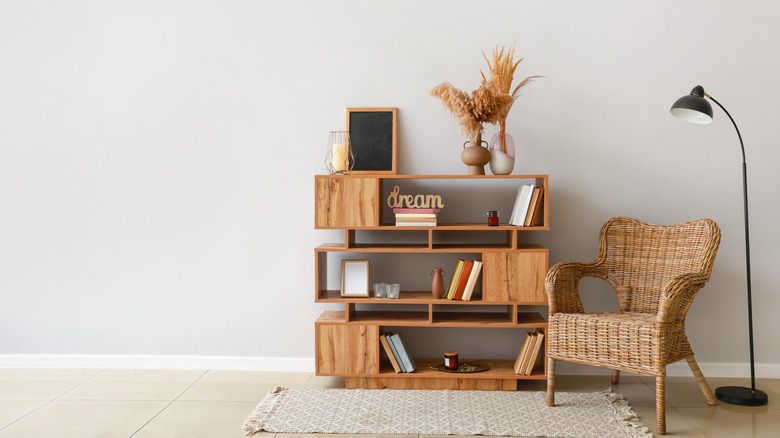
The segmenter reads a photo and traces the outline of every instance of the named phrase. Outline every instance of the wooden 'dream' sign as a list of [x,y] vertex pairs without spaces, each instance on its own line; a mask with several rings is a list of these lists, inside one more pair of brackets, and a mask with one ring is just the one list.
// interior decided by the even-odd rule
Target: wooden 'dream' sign
[[359,174],[390,174],[395,175],[397,171],[397,129],[398,125],[397,118],[397,108],[389,107],[387,108],[346,108],[346,129],[350,134],[350,141],[355,164],[350,173]]
[[441,196],[432,194],[404,195],[400,194],[400,188],[396,185],[390,194],[387,199],[387,204],[389,208],[429,208],[440,209],[444,207]]

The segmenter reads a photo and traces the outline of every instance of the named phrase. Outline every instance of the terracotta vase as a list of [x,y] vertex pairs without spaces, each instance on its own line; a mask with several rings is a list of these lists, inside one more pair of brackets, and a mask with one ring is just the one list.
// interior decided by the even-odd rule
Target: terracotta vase
[[430,274],[433,277],[432,280],[431,288],[433,299],[441,299],[443,295],[443,275],[444,273],[441,268],[436,267]]
[[[490,153],[486,147],[482,147],[482,142],[487,146],[487,142],[481,141],[481,135],[465,143],[464,144],[464,149],[461,156],[462,160],[468,167],[467,175],[485,175],[484,166],[490,162]],[[465,144],[469,144],[468,148]]]

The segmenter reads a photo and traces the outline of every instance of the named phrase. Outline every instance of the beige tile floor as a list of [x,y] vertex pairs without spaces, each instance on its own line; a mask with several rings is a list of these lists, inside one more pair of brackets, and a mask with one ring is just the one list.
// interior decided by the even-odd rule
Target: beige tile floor
[[[268,390],[276,385],[295,388],[344,387],[344,379],[314,376],[310,373],[196,370],[0,369],[0,438],[11,437],[38,438],[148,437],[217,438],[243,437],[242,422]],[[766,407],[748,408],[722,404],[717,407],[708,407],[692,378],[667,378],[667,437],[780,437],[780,379],[760,379],[757,386],[768,393],[770,402]],[[654,431],[654,379],[628,375],[613,389],[625,396],[637,412],[642,422]],[[556,379],[558,391],[588,392],[606,389],[609,385],[609,376],[560,376]],[[710,378],[712,387],[747,384],[742,379]],[[521,390],[544,390],[544,382],[521,382]],[[254,436],[283,438],[304,437],[309,435],[260,433]],[[326,435],[327,438],[352,437],[357,435]]]

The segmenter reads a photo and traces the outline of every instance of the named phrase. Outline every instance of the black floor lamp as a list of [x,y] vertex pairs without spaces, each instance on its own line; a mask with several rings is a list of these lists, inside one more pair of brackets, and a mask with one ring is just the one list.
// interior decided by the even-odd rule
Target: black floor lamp
[[720,387],[716,389],[716,397],[720,400],[732,404],[747,406],[762,406],[768,404],[768,398],[766,393],[755,388],[755,371],[753,337],[751,283],[749,237],[747,175],[744,146],[740,132],[734,120],[725,108],[716,100],[704,91],[703,87],[697,85],[689,95],[682,97],[675,102],[670,110],[671,114],[683,120],[700,124],[710,123],[714,114],[710,103],[706,100],[705,96],[717,104],[726,114],[734,125],[740,141],[742,159],[745,241],[747,281],[747,293],[751,382],[751,387],[729,386]]

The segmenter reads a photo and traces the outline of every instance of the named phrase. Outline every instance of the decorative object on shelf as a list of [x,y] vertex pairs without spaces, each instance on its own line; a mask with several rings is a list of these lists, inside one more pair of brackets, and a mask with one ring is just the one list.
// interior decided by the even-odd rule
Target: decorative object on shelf
[[438,97],[447,110],[457,119],[462,132],[468,139],[469,147],[462,152],[462,159],[468,166],[468,175],[484,175],[484,165],[490,161],[490,153],[482,146],[482,142],[483,123],[496,123],[511,103],[513,99],[511,95],[503,93],[495,93],[497,87],[484,79],[479,88],[473,91],[470,95],[447,82],[439,84],[430,91],[430,95]]
[[388,284],[386,283],[381,282],[379,283],[374,283],[374,297],[377,298],[385,298],[387,294]]
[[441,299],[443,295],[443,275],[446,274],[440,267],[436,267],[429,273],[432,277],[432,282],[431,287],[432,295],[433,299]]
[[449,352],[445,352],[444,355],[445,358],[444,361],[445,368],[448,370],[457,370],[458,366],[458,351],[451,351]]
[[397,171],[397,152],[398,108],[346,108],[346,129],[350,133],[354,158],[354,164],[353,173],[360,174],[390,174],[395,175]]
[[487,215],[488,217],[488,225],[491,226],[498,226],[499,224],[499,212],[497,211],[488,211]]
[[429,194],[425,195],[420,194],[416,195],[401,195],[399,186],[396,185],[388,197],[387,202],[388,207],[395,209],[400,209],[404,208],[411,209],[418,209],[422,208],[427,209],[438,209],[445,208],[440,195]]
[[[486,147],[482,147],[482,145],[477,145],[473,144],[466,146],[470,142],[465,142],[463,146],[464,148],[461,154],[462,161],[469,167],[467,173],[470,175],[484,175],[484,166],[490,162],[490,153]],[[488,142],[480,141],[487,146]]]
[[446,364],[431,365],[430,369],[437,371],[452,373],[475,373],[487,371],[491,368],[486,365],[476,364],[478,365],[472,365],[465,363],[459,365],[454,369],[449,369]]
[[743,214],[744,224],[746,271],[746,289],[747,295],[749,346],[751,381],[751,387],[725,386],[717,388],[715,394],[717,399],[732,404],[746,406],[762,406],[768,404],[768,397],[766,393],[755,388],[755,370],[752,313],[752,304],[750,258],[748,206],[747,173],[744,144],[737,125],[731,115],[720,103],[705,92],[702,86],[696,86],[689,95],[681,97],[671,106],[670,113],[674,116],[686,121],[699,124],[706,124],[711,122],[713,118],[713,110],[705,96],[714,102],[724,111],[731,121],[739,138],[742,155]]
[[512,91],[512,83],[517,66],[524,58],[514,61],[514,44],[509,51],[503,46],[499,52],[498,45],[493,49],[493,64],[483,52],[483,56],[489,67],[490,79],[486,78],[484,72],[480,71],[484,81],[493,87],[493,93],[510,94],[511,89],[511,101],[502,111],[498,118],[497,123],[499,127],[499,132],[493,135],[488,146],[490,154],[490,168],[492,173],[498,175],[511,174],[515,161],[515,147],[513,139],[506,131],[506,119],[513,103],[519,96],[519,91],[532,80],[544,76],[531,76],[521,81]]
[[341,297],[369,297],[369,260],[342,260],[342,274]]
[[331,131],[329,134],[325,163],[329,174],[349,174],[355,163],[352,151],[349,131]]
[[496,175],[504,175],[511,174],[515,163],[515,147],[513,139],[506,131],[505,123],[499,126],[499,131],[492,136],[488,146],[488,150],[490,154],[490,159],[489,163],[491,172]]
[[398,283],[392,283],[388,285],[386,296],[390,299],[398,299],[400,294],[400,284]]

